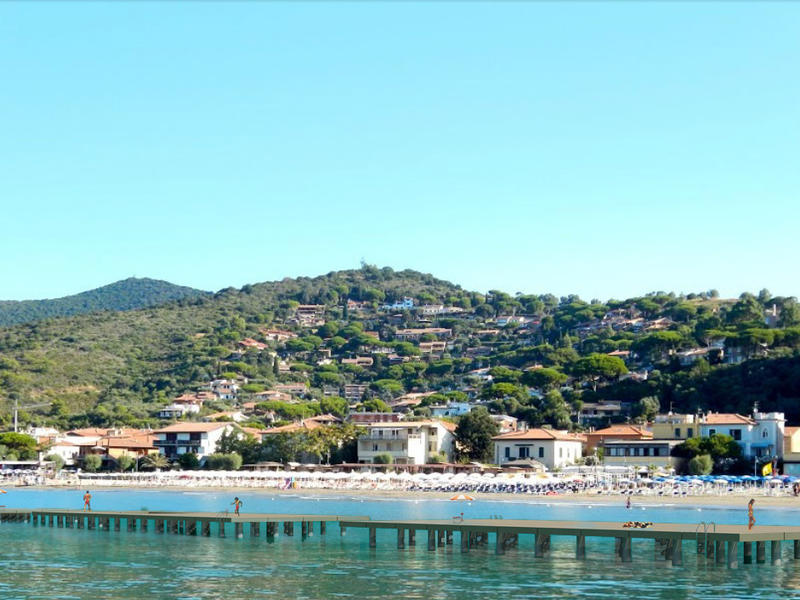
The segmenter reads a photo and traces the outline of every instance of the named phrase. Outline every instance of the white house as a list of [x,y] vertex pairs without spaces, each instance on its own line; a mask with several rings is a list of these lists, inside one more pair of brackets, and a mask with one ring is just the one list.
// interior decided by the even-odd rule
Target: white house
[[452,462],[454,450],[454,425],[444,422],[432,420],[428,421],[408,421],[389,423],[372,423],[366,425],[366,433],[358,438],[358,463],[373,463],[375,456],[385,454],[391,455],[395,464],[427,464],[430,454],[444,453],[448,462]]
[[760,457],[783,457],[785,420],[784,413],[773,412],[765,413],[754,411],[753,416],[749,417],[737,414],[713,413],[706,414],[700,421],[700,436],[706,437],[716,434],[730,435],[742,448],[743,453],[747,458]]
[[536,428],[506,433],[493,437],[495,464],[501,465],[519,459],[533,459],[543,464],[549,469],[560,468],[573,463],[582,456],[582,448],[585,441],[583,437],[566,431]]
[[233,430],[234,426],[230,422],[198,423],[179,423],[154,431],[156,437],[154,444],[162,454],[171,459],[189,452],[194,452],[200,459],[217,451],[217,445],[222,435]]
[[438,417],[448,416],[452,417],[465,415],[471,411],[475,405],[474,403],[453,401],[446,404],[432,405],[429,407],[433,416]]
[[414,308],[414,299],[409,297],[405,297],[401,299],[390,304],[389,303],[383,304],[380,308],[380,310],[385,311],[395,311],[410,310]]
[[164,419],[180,418],[189,414],[197,414],[200,410],[200,404],[184,403],[172,403],[160,409],[158,413],[158,417]]

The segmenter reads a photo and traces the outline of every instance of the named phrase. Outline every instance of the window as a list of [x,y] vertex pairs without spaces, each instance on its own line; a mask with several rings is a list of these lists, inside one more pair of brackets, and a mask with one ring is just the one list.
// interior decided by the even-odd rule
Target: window
[[741,433],[742,433],[740,429],[730,429],[729,431],[729,435],[735,440],[740,441],[741,439]]
[[505,449],[504,454],[505,458],[510,458],[510,447],[505,447]]
[[563,458],[563,448],[559,448],[559,458]]
[[692,438],[693,436],[693,428],[687,428],[687,436],[688,438]]
[[766,429],[762,431],[762,438],[767,438],[768,436],[769,435],[767,430]]
[[716,430],[714,429],[709,429],[709,436],[715,435],[716,434]]
[[675,438],[679,438],[681,437],[681,433],[680,428],[675,428],[674,432],[674,436]]
[[544,447],[539,447],[538,452],[538,456],[539,458],[543,458],[544,456]]
[[373,451],[378,451],[378,444],[373,444]]
[[530,455],[530,447],[524,446],[526,447],[520,447],[519,450],[519,458],[528,458]]

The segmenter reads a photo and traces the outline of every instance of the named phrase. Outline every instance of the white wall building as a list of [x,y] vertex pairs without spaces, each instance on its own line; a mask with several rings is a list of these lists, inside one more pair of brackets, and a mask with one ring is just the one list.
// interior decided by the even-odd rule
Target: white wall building
[[549,470],[573,464],[582,454],[584,439],[580,436],[564,431],[537,428],[510,432],[493,437],[495,464],[501,465],[519,459],[532,459],[544,464]]
[[189,414],[197,414],[200,410],[200,404],[180,403],[172,403],[159,410],[158,417],[164,419],[180,418]]
[[749,417],[737,414],[713,413],[706,414],[700,421],[700,436],[706,437],[716,434],[730,435],[742,448],[744,456],[748,458],[759,457],[783,457],[785,420],[784,413],[773,412],[765,413],[754,411],[753,416]]
[[454,440],[451,424],[438,421],[410,421],[391,423],[374,423],[366,425],[367,432],[358,438],[358,463],[373,463],[375,456],[383,454],[391,455],[395,464],[426,464],[430,455],[436,453],[445,453],[448,462],[453,462]]
[[156,438],[154,444],[162,454],[172,459],[189,452],[195,452],[200,459],[217,451],[217,445],[222,435],[233,430],[234,426],[228,422],[220,422],[216,423],[179,423],[154,431]]

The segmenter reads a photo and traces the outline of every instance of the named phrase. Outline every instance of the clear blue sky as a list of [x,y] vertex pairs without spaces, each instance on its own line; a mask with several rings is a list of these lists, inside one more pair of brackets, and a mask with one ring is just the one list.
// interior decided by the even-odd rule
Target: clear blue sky
[[2,2],[0,12],[0,299],[59,297],[136,275],[209,289],[357,267],[360,261],[426,271],[469,288],[621,298],[654,290],[699,291],[717,287],[724,296],[767,287],[773,294],[800,295],[796,261],[800,253],[800,3],[593,3],[417,3]]

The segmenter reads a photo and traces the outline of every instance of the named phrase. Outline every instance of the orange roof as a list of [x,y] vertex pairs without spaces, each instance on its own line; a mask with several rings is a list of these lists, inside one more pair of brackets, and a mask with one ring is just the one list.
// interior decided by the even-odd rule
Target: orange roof
[[283,426],[275,427],[264,430],[261,431],[261,434],[269,434],[292,433],[307,430],[313,430],[323,426],[318,422],[308,419],[303,421],[288,424]]
[[631,425],[611,425],[609,427],[585,434],[588,436],[593,436],[634,435],[645,437],[651,437],[654,435],[650,431]]
[[154,449],[154,445],[153,443],[155,436],[149,436],[131,437],[105,437],[97,441],[96,445],[101,447],[112,448],[141,448]]
[[754,425],[755,421],[748,417],[739,414],[719,413],[710,413],[705,416],[704,424],[709,425],[728,425],[741,424]]
[[188,423],[178,423],[157,430],[153,433],[186,433],[209,432],[225,427],[230,426],[231,422],[222,422],[202,423],[190,422]]
[[256,427],[241,426],[242,431],[251,435],[258,437],[260,437],[262,433],[267,430],[262,429],[254,428]]
[[564,431],[538,428],[511,432],[499,435],[492,438],[494,440],[506,441],[507,440],[545,440],[574,441],[581,442],[586,440],[582,436]]

